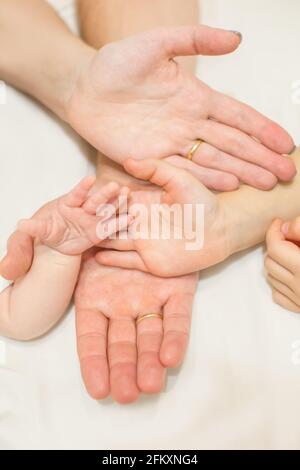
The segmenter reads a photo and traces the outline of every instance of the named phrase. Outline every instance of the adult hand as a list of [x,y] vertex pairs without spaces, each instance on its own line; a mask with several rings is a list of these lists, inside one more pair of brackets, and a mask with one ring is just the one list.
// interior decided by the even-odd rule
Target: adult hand
[[[211,55],[226,54],[235,50],[240,45],[240,36],[232,32],[201,26],[188,26],[177,28],[165,28],[144,33],[119,42],[109,44],[93,55],[89,61],[84,61],[84,65],[67,105],[66,118],[73,128],[96,148],[117,162],[122,163],[127,157],[164,159],[191,172],[209,188],[224,191],[237,188],[240,181],[261,189],[271,189],[279,179],[288,182],[295,174],[294,163],[280,154],[289,154],[295,148],[291,137],[279,126],[248,106],[215,91],[193,76],[184,71],[174,60],[175,56],[194,55]],[[195,153],[192,162],[185,158],[198,138],[204,141]]]
[[[78,351],[83,379],[89,394],[96,399],[103,399],[110,393],[115,400],[121,403],[128,403],[136,400],[141,392],[153,394],[161,391],[164,385],[166,367],[176,367],[182,362],[188,341],[193,300],[198,278],[196,274],[175,278],[163,279],[138,271],[104,267],[98,264],[94,258],[95,250],[91,250],[84,259],[75,294],[75,298]],[[136,324],[137,318],[148,313],[162,313],[163,319],[155,317],[147,318]]]

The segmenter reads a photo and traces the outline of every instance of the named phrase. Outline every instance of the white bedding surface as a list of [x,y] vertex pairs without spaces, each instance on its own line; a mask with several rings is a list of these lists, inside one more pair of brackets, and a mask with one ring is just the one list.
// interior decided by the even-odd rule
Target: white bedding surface
[[[259,247],[202,274],[195,303],[190,347],[183,368],[169,374],[166,390],[157,397],[143,397],[138,403],[124,407],[107,400],[101,403],[94,402],[87,395],[82,384],[76,355],[74,317],[73,308],[48,336],[30,343],[20,343],[0,337],[0,449],[135,449],[139,448],[192,449],[300,448],[300,317],[286,312],[272,303],[270,291],[263,277],[263,248]],[[201,77],[212,86],[248,102],[287,127],[300,143],[300,105],[292,103],[292,83],[300,79],[299,28],[300,4],[298,0],[243,0],[204,0],[202,18],[204,23],[240,30],[244,33],[244,42],[239,52],[229,57],[200,59],[199,66]],[[7,103],[0,106],[1,160],[0,183],[1,192],[0,205],[1,222],[0,250],[4,250],[6,239],[19,219],[29,215],[44,202],[65,191],[93,168],[88,157],[90,150],[72,132],[30,99],[8,87]],[[70,24],[74,26],[72,0],[52,0]]]

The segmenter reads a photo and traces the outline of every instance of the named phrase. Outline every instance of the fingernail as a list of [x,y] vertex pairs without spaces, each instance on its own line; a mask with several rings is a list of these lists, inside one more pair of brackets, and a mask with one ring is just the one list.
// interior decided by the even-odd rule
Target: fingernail
[[286,223],[284,223],[281,228],[282,233],[285,235],[287,235],[289,231],[290,223],[288,222]]
[[236,34],[238,37],[239,35],[240,41],[241,43],[243,39],[243,36],[241,32],[233,30],[229,30],[229,32]]

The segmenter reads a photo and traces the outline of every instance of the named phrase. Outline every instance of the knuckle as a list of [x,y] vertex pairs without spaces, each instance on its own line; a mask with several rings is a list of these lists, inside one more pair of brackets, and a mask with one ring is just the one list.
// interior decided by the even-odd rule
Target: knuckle
[[270,173],[271,174],[269,174],[265,172],[262,172],[258,175],[257,180],[258,184],[260,189],[266,190],[266,191],[270,190],[274,188],[278,182],[277,177]]
[[244,150],[244,140],[242,136],[238,132],[231,135],[230,134],[227,138],[227,144],[230,149],[236,153],[239,154]]

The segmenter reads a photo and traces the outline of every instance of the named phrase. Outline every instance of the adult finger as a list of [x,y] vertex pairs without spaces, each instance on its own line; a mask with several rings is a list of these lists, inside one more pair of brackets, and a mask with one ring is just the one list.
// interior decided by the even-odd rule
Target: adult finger
[[161,363],[167,367],[176,367],[180,365],[183,360],[188,344],[191,321],[192,310],[194,295],[185,293],[178,293],[171,296],[164,307],[163,321],[164,335],[160,353]]
[[120,317],[110,319],[108,335],[108,352],[110,372],[110,384],[112,397],[118,402],[124,404],[134,402],[139,397],[139,391],[137,385],[137,359],[136,336],[136,331],[135,322],[130,318]]
[[[157,317],[149,317],[137,323],[137,336],[138,358],[138,365],[137,370],[138,384],[139,388],[142,392],[152,394],[160,392],[164,385],[166,371],[160,360],[160,351],[163,335],[163,324],[161,319]],[[161,313],[159,312],[144,312],[147,313]]]
[[[228,126],[212,120],[207,120],[199,123],[198,137],[207,143],[224,152],[240,159],[261,167],[270,172],[283,181],[289,181],[296,175],[296,170],[294,162],[290,159],[282,156],[269,149],[246,134],[237,129]],[[188,146],[183,150],[185,155],[188,151]]]
[[196,151],[193,157],[193,162],[200,166],[215,169],[233,175],[241,182],[262,190],[270,190],[277,184],[278,180],[272,173],[257,165],[249,163],[222,151],[204,142],[203,142]]
[[263,144],[270,149],[279,154],[289,154],[293,152],[295,145],[291,136],[280,126],[251,107],[221,93],[214,91],[211,95],[210,103],[208,112],[211,117],[233,128],[238,129],[258,139]]
[[93,399],[103,399],[107,397],[110,389],[109,384],[109,373],[107,353],[107,334],[108,320],[101,312],[93,310],[77,307],[75,301],[76,313],[77,348],[80,364],[82,377],[88,392]]

